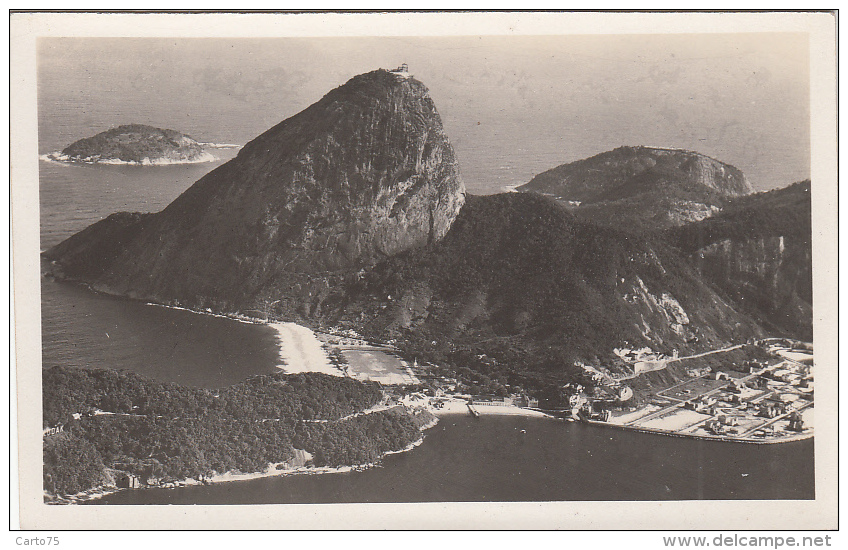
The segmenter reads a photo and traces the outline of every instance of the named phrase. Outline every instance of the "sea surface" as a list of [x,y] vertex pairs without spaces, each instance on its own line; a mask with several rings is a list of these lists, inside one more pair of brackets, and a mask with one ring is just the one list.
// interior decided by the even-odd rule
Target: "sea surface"
[[[762,446],[663,437],[539,418],[457,416],[446,418],[428,432],[423,444],[409,452],[387,457],[380,467],[360,472],[320,475],[298,475],[165,490],[124,491],[97,501],[104,504],[198,504],[463,501],[652,500],[695,499],[814,499],[813,441]],[[276,332],[268,327],[100,295],[80,285],[55,281],[45,274],[41,282],[43,366],[70,365],[86,368],[123,368],[160,380],[213,388],[229,385],[256,374],[274,372],[279,362]],[[217,163],[174,166],[72,166],[40,161],[41,245],[42,251],[117,210],[157,212],[235,150],[215,150],[223,159]],[[470,192],[491,193],[535,173],[540,157],[521,153],[507,163],[490,160],[485,146],[478,151],[466,143],[465,156],[482,158],[466,179]],[[51,112],[68,113],[40,123],[40,154],[48,153],[102,129],[103,123],[72,116],[86,106],[54,104]],[[195,128],[192,136],[202,141],[232,142],[209,119],[209,132]],[[113,125],[133,121],[115,115]],[[47,274],[51,267],[45,261],[41,270]]]
[[[273,372],[280,360],[275,331],[268,326],[256,325],[97,294],[79,284],[57,281],[47,275],[42,275],[41,290],[43,368],[56,365],[127,369],[162,380],[214,388],[236,383],[251,375]],[[40,160],[41,248],[45,250],[116,210],[158,211],[214,166],[208,165],[189,165],[146,167],[124,166],[71,166]],[[42,259],[42,274],[50,273],[50,264]]]
[[409,452],[385,457],[381,466],[365,471],[315,475],[296,475],[169,489],[148,489],[115,493],[92,503],[99,504],[235,504],[322,503],[556,501],[738,499],[813,499],[812,441],[765,446],[674,438],[586,425],[553,419],[506,416],[484,416],[478,419],[463,415],[450,415],[427,432],[423,444]]

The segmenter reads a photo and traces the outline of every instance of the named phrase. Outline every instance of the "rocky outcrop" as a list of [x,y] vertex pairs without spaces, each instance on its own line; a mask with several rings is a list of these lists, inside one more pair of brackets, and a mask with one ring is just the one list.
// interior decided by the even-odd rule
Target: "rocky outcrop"
[[362,269],[392,255],[440,240],[447,232],[464,202],[465,194],[453,151],[425,85],[412,78],[379,69],[354,78],[305,110],[275,126],[246,145],[234,159],[206,175],[161,212],[150,216],[122,217],[121,230],[127,237],[118,245],[110,235],[115,232],[116,219],[106,219],[49,250],[45,255],[54,261],[56,274],[85,281],[105,292],[163,302],[223,310],[246,309],[277,302],[283,312],[301,302],[310,303],[316,294],[326,290],[333,276]]
[[683,251],[706,280],[721,290],[743,309],[777,334],[785,334],[808,341],[812,339],[812,239],[810,181],[804,181],[782,189],[738,199],[730,203],[725,210],[713,218],[668,231],[667,237]]
[[[623,232],[581,222],[553,200],[524,192],[480,197],[471,196],[444,240],[417,252],[400,254],[374,267],[357,280],[338,289],[339,296],[326,302],[343,304],[328,321],[350,323],[364,331],[385,338],[420,339],[423,346],[470,347],[477,353],[497,354],[507,348],[516,362],[526,361],[527,370],[561,372],[566,360],[612,360],[613,348],[620,345],[647,346],[666,353],[703,350],[763,334],[758,325],[704,283],[683,258],[661,240],[635,239]],[[564,360],[543,367],[553,354]]]
[[570,207],[577,217],[598,223],[620,227],[653,229],[680,225],[715,215],[729,198],[746,195],[752,192],[752,187],[742,172],[734,167],[693,151],[647,147],[622,147],[590,158],[559,166],[536,176],[518,190],[531,191],[555,198]]
[[76,141],[67,147],[60,153],[54,153],[47,156],[52,160],[68,162],[78,162],[108,164],[133,164],[146,165],[192,163],[212,161],[216,158],[204,150],[203,145],[189,136],[171,129],[162,129],[140,124],[132,124],[117,127],[100,133],[94,136]]
[[[642,345],[663,353],[702,351],[764,334],[759,324],[703,278],[680,251],[686,236],[635,235],[631,229],[605,227],[579,219],[582,205],[571,209],[551,199],[528,192],[466,198],[453,151],[425,86],[410,77],[380,70],[354,78],[305,110],[274,127],[243,147],[237,157],[202,178],[160,213],[147,215],[115,214],[47,251],[57,275],[84,281],[105,292],[160,302],[351,327],[364,334],[395,340],[406,351],[440,362],[447,354],[458,353],[456,367],[493,355],[512,373],[561,386],[565,364],[614,362],[613,347]],[[575,187],[574,200],[597,204],[666,194],[676,201],[704,193],[725,199],[748,190],[742,174],[691,153],[642,148],[612,152],[608,172],[620,179]]]

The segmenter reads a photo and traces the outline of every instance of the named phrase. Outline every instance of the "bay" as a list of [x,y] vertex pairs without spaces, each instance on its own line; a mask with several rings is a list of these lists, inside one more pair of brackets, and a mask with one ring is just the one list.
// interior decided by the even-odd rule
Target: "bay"
[[385,457],[380,467],[358,472],[314,475],[300,474],[202,486],[125,491],[109,495],[93,504],[207,504],[338,503],[584,501],[615,500],[813,499],[814,475],[811,440],[781,445],[761,446],[658,436],[543,418],[485,416],[479,419],[453,415],[443,417],[437,426],[427,431],[424,443],[410,452]]
[[[759,446],[664,437],[539,418],[450,416],[428,431],[423,444],[411,451],[386,457],[379,467],[359,472],[265,478],[206,486],[119,492],[95,502],[101,504],[214,504],[372,502],[739,499],[814,499],[814,441]],[[80,285],[58,282],[44,275],[41,282],[43,366],[64,365],[127,369],[159,380],[217,389],[253,375],[274,372],[279,361],[276,333],[268,327],[100,295]],[[223,158],[216,163],[157,167],[111,166],[72,166],[40,162],[41,248],[46,249],[115,211],[158,212],[208,171],[235,154],[235,150],[215,150]],[[454,133],[469,193],[495,193],[507,186],[526,182],[534,174],[559,163],[561,143],[547,140],[516,145],[508,162],[468,130]],[[102,99],[92,92],[79,101],[53,102],[40,123],[40,153],[48,153],[105,128],[128,122],[126,112],[100,113],[96,119],[74,115],[89,110]],[[192,121],[191,134],[201,141],[233,142],[248,129],[230,126],[223,130],[217,117]],[[156,119],[145,110],[143,120]],[[490,140],[509,140],[507,134]]]

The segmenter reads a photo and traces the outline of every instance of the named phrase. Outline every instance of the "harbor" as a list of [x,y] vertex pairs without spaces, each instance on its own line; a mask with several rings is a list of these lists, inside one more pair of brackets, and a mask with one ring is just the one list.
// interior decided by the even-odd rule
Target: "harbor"
[[[812,438],[814,434],[814,386],[812,346],[804,343],[771,339],[757,342],[757,346],[767,351],[770,360],[735,361],[723,359],[721,368],[688,369],[688,378],[652,393],[645,404],[633,405],[633,389],[621,384],[621,380],[605,375],[596,388],[564,386],[562,390],[570,406],[563,408],[545,408],[537,399],[521,394],[505,396],[467,394],[455,391],[453,384],[448,388],[438,380],[428,380],[433,387],[415,391],[399,385],[390,391],[406,406],[424,406],[435,414],[462,413],[478,418],[485,414],[514,414],[532,416],[548,416],[622,430],[695,439],[760,444],[784,443]],[[725,350],[703,353],[697,356],[734,351],[742,346],[734,346]],[[426,378],[425,368],[416,366],[419,377]]]
[[784,360],[771,365],[755,361],[747,361],[741,364],[728,363],[724,369],[698,371],[689,379],[657,392],[650,404],[635,411],[610,415],[608,421],[604,422],[589,418],[590,422],[610,425],[618,428],[683,437],[751,443],[780,443],[813,437],[814,384],[812,360],[812,350],[783,347],[764,340],[759,344],[768,347],[770,353]]

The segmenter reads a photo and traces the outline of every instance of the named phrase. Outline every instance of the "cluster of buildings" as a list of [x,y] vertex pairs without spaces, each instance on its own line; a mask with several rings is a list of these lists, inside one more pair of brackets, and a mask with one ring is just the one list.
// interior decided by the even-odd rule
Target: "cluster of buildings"
[[772,419],[787,418],[786,431],[802,432],[805,428],[803,417],[800,411],[809,406],[813,400],[813,378],[810,366],[786,362],[774,369],[765,369],[763,364],[755,361],[748,361],[738,371],[757,374],[746,377],[747,383],[724,372],[715,372],[715,380],[729,379],[729,384],[716,391],[699,396],[684,403],[685,408],[713,417],[703,425],[705,430],[714,435],[733,435],[751,432],[756,436],[763,437],[776,434]]
[[632,366],[634,373],[647,372],[664,368],[666,361],[678,359],[678,349],[673,350],[672,356],[669,357],[662,353],[653,351],[650,347],[644,347],[639,349],[621,348],[615,348],[612,352],[616,355],[624,362]]
[[[621,348],[614,348],[613,353],[626,363],[631,364],[642,362],[652,362],[664,360],[669,358],[664,353],[656,352],[649,347],[644,347],[639,349]],[[678,358],[678,351],[675,349],[673,352],[672,358]]]
[[478,406],[513,406],[527,408],[538,408],[539,402],[537,398],[530,397],[525,394],[506,396],[484,395],[472,395],[469,401],[472,405]]
[[356,347],[363,346],[382,346],[387,344],[381,344],[370,342],[352,329],[347,329],[335,326],[328,329],[324,334],[331,337],[331,343],[335,345]]

